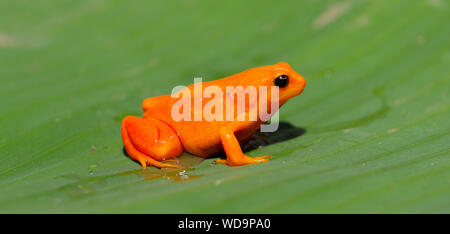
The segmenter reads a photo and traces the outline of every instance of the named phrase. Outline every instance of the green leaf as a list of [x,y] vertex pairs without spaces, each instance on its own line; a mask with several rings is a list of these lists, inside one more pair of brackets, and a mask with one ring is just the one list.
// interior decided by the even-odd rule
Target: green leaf
[[[449,2],[444,0],[391,1],[387,0],[371,1],[292,1],[281,4],[269,1],[178,1],[169,3],[141,1],[0,1],[0,16],[0,208],[0,213],[52,213],[57,212],[120,213],[361,213],[450,213],[450,27]],[[184,172],[175,170],[150,168],[144,171],[124,153],[120,132],[120,120],[127,115],[141,115],[141,101],[147,97],[169,94],[174,86],[191,84],[195,75],[211,80],[231,75],[252,67],[286,61],[308,80],[304,94],[289,101],[280,111],[281,130],[269,136],[270,144],[261,148],[255,147],[247,154],[254,156],[273,154],[268,163],[238,167],[230,167],[214,164],[214,158],[204,160],[186,153],[180,158],[181,164],[193,165]]]

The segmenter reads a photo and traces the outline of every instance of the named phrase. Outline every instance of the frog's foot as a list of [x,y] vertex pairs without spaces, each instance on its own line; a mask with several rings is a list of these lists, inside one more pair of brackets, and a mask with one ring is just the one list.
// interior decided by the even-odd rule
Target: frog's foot
[[145,155],[141,155],[143,156],[138,156],[137,159],[141,165],[143,169],[146,169],[147,166],[151,166],[159,168],[175,168],[182,169],[183,167],[179,165],[166,163],[163,163]]
[[130,157],[140,163],[144,169],[148,166],[152,166],[160,168],[182,168],[180,165],[164,163],[162,161],[179,156],[183,151],[182,145],[177,135],[171,128],[161,121],[154,119],[144,119],[132,116],[128,116],[123,119],[121,132],[124,145]]
[[217,159],[216,162],[219,163],[230,166],[237,166],[248,165],[250,164],[267,162],[270,160],[267,158],[271,157],[271,155],[267,155],[258,157],[252,157],[244,155],[244,156],[237,159],[229,160],[231,159]]

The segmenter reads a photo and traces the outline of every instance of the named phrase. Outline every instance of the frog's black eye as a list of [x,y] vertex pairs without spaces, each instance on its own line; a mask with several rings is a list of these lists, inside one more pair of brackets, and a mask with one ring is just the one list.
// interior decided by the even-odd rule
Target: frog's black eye
[[281,75],[277,77],[274,80],[274,84],[279,87],[282,88],[287,86],[289,82],[289,77],[286,75]]

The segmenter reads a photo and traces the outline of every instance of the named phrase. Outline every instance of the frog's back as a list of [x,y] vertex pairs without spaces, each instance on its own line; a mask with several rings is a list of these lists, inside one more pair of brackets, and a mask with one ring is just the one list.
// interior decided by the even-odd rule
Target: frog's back
[[142,108],[144,112],[144,118],[153,117],[153,118],[157,118],[157,116],[166,115],[170,115],[171,111],[172,105],[173,100],[170,95],[162,95],[164,96],[151,97],[144,100],[142,104]]

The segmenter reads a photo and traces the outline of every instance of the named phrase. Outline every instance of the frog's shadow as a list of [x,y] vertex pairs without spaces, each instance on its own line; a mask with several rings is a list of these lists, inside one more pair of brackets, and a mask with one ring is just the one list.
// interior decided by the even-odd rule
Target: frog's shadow
[[246,152],[265,146],[285,141],[302,136],[306,133],[306,129],[299,127],[297,127],[287,122],[280,122],[277,130],[273,132],[269,132],[265,133],[257,132],[253,138],[257,138],[251,140],[243,147],[243,151]]
[[[243,152],[246,152],[257,149],[261,147],[289,140],[303,135],[306,133],[306,129],[299,127],[297,127],[287,122],[279,122],[278,129],[274,132],[263,133],[257,132],[254,136],[255,139],[250,140],[243,148]],[[124,146],[123,148],[123,152],[126,157],[130,157]],[[223,152],[222,154],[213,157],[211,158],[218,157],[224,158],[226,157]]]

